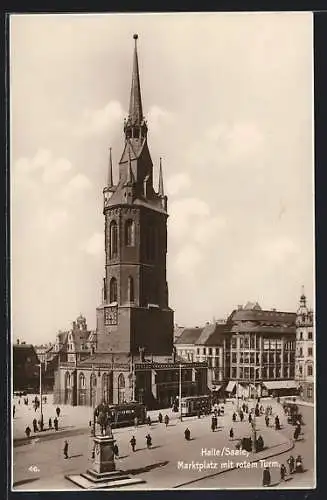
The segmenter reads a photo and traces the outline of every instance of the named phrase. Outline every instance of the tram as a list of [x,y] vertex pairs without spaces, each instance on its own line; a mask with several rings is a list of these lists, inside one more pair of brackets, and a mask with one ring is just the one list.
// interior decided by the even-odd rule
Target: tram
[[138,420],[138,424],[144,424],[146,421],[146,408],[144,404],[136,403],[125,403],[114,405],[110,405],[109,409],[111,421],[111,427],[114,428],[134,425],[135,416]]
[[181,399],[181,410],[182,416],[190,416],[197,415],[199,411],[203,414],[211,414],[211,396],[207,395],[203,395],[201,396],[195,396],[185,397]]

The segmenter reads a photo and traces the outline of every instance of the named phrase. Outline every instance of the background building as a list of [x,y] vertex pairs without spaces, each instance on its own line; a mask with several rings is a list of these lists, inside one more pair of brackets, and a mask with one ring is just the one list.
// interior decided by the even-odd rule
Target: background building
[[14,391],[26,391],[35,393],[39,391],[39,360],[33,345],[17,340],[17,343],[13,345],[13,387]]
[[299,391],[304,400],[314,401],[314,379],[315,375],[314,362],[314,328],[313,311],[307,307],[306,296],[302,293],[296,319],[296,360],[295,377]]
[[228,336],[224,342],[225,368],[225,377],[230,380],[227,388],[229,392],[235,391],[242,395],[248,396],[269,394],[287,394],[294,393],[296,386],[294,379],[295,371],[295,341],[296,327],[295,323],[296,317],[295,313],[272,310],[262,310],[259,304],[248,302],[245,306],[233,311],[227,321]]

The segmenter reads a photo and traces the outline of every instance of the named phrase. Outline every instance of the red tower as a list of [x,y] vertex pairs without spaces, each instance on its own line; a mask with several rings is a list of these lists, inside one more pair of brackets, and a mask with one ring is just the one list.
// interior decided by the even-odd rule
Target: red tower
[[113,185],[111,149],[110,151],[108,185],[104,188],[105,244],[106,259],[103,292],[103,302],[97,309],[97,352],[129,353],[136,354],[143,347],[145,354],[170,355],[173,349],[173,313],[168,304],[168,289],[166,277],[167,229],[167,198],[164,194],[162,168],[160,159],[158,192],[153,189],[153,165],[147,143],[147,125],[143,115],[138,62],[137,45],[138,36],[134,35],[135,46],[134,50],[131,92],[128,118],[124,123],[125,144],[119,164],[119,179],[117,185]]

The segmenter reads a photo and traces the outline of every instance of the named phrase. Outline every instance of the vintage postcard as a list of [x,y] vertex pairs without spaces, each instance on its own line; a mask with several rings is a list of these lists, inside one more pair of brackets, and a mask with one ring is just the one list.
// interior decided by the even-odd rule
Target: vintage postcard
[[313,73],[313,15],[308,12],[245,13],[95,14],[18,14],[10,16],[10,106],[12,370],[12,491],[218,489],[314,489],[316,484],[314,208]]

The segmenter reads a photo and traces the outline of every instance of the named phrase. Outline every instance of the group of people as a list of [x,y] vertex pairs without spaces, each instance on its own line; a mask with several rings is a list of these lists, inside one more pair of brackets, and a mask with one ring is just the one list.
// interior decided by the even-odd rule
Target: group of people
[[[49,430],[53,429],[56,431],[60,430],[59,429],[59,418],[61,410],[58,406],[56,409],[56,415],[52,421],[51,416],[48,421],[48,428]],[[40,418],[38,421],[35,417],[32,422],[33,431],[34,433],[41,432],[45,430],[44,425],[43,415],[42,414]],[[31,427],[30,429],[29,424],[25,429],[25,433],[27,437],[28,438],[29,438],[32,432]]]
[[[301,454],[297,456],[295,460],[292,455],[287,459],[287,463],[289,467],[289,474],[300,473],[304,472],[302,459]],[[263,478],[262,482],[263,486],[271,486],[271,476],[270,472],[269,467],[265,467],[263,473]],[[280,480],[285,482],[287,474],[287,469],[285,464],[281,464],[280,469]]]

